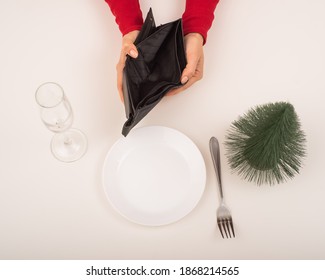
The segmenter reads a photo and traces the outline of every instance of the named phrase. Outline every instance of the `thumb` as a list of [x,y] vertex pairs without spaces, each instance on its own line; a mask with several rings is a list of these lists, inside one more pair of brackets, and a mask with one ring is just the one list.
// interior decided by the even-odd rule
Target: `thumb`
[[133,43],[128,53],[132,58],[137,58],[138,56],[138,52],[136,47]]
[[127,54],[133,58],[137,58],[138,56],[138,52],[136,46],[132,43],[128,44],[124,47],[124,53]]
[[198,59],[193,59],[195,60],[189,60],[185,68],[182,73],[181,78],[181,83],[184,84],[188,82],[193,76],[197,67],[198,61]]

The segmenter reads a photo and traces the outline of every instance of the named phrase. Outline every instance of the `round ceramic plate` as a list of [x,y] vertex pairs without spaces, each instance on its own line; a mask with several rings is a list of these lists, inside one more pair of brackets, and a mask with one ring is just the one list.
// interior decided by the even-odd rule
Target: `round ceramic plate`
[[115,209],[124,217],[138,224],[153,226],[164,225],[178,221],[194,209],[203,194],[206,180],[206,170],[203,158],[198,148],[188,137],[176,130],[170,128],[158,126],[149,126],[136,129],[130,132],[128,136],[120,139],[112,146],[105,159],[103,170],[103,184],[108,199]]

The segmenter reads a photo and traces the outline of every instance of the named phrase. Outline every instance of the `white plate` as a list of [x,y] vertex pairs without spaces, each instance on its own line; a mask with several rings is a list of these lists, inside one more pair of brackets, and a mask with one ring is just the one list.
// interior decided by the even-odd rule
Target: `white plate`
[[204,191],[206,179],[206,172],[204,160],[196,145],[186,136],[178,131],[170,128],[158,126],[149,126],[136,129],[130,132],[128,136],[120,139],[112,146],[105,159],[103,170],[103,185],[109,201],[122,216],[138,224],[153,226],[164,225],[175,222],[187,215],[197,205]]

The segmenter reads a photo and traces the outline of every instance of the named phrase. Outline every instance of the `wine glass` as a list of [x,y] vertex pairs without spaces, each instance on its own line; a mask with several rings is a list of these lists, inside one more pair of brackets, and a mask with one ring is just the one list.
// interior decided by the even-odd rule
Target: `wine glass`
[[40,107],[40,115],[43,122],[47,128],[55,133],[51,141],[51,150],[53,155],[59,160],[65,162],[72,162],[81,158],[85,153],[87,149],[87,138],[80,130],[71,128],[73,121],[73,114],[71,106],[65,94],[63,89],[59,84],[52,82],[46,82],[38,87],[35,94],[36,101]]

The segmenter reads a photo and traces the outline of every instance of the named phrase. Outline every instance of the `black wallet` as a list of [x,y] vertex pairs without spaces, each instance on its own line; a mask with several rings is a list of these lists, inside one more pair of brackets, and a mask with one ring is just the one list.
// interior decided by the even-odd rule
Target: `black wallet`
[[156,27],[152,11],[152,9],[150,9],[138,36],[134,44],[137,46],[138,54],[137,59],[127,56],[123,77],[123,93],[125,109],[127,120],[124,125],[121,133],[126,136],[134,126],[146,116],[159,102],[169,90],[182,86],[180,81],[182,72],[186,65],[186,59],[183,38],[182,21],[181,19],[168,23]]

